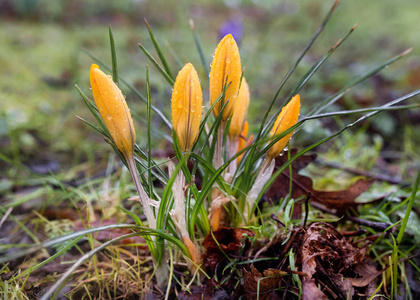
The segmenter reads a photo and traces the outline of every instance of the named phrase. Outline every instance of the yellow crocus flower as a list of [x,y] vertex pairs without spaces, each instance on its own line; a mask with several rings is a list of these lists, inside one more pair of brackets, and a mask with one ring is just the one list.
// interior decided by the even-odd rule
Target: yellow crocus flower
[[[240,56],[238,47],[232,35],[228,33],[220,42],[216,48],[211,67],[210,76],[210,104],[213,105],[214,103],[222,93],[225,86],[229,85],[225,93],[224,102],[225,103],[229,101],[223,112],[222,120],[225,121],[232,115],[234,104],[236,100],[239,88],[240,81],[242,74]],[[222,101],[221,99],[213,109],[213,113],[216,117],[220,113]]]
[[[296,124],[299,116],[300,106],[300,95],[295,95],[287,105],[283,107],[275,122],[274,126],[270,132],[270,137],[280,134]],[[291,132],[285,136],[278,141],[271,147],[270,147],[266,153],[268,158],[274,158],[278,156],[283,150],[293,134],[293,132]]]
[[173,89],[171,103],[172,121],[174,130],[176,131],[179,141],[181,151],[190,151],[196,141],[198,136],[202,113],[202,91],[200,82],[196,71],[191,63],[187,63],[180,71],[177,75]]
[[245,121],[249,105],[250,99],[250,94],[248,85],[244,77],[243,78],[238,94],[233,113],[229,129],[229,135],[231,139],[235,140],[239,137],[244,126]]
[[118,87],[113,81],[111,76],[107,75],[99,69],[98,65],[92,64],[90,72],[90,81],[92,92],[96,105],[103,120],[110,134],[113,141],[122,154],[127,158],[133,155],[136,136],[130,111],[120,89]]

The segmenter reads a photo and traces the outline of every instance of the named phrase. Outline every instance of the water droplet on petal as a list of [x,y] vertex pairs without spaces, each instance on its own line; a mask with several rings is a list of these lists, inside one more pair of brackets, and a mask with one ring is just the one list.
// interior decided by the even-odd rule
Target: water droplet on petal
[[229,58],[230,57],[226,58],[226,63],[229,64],[231,63],[231,59]]
[[182,101],[178,101],[178,107],[181,108],[183,107]]
[[112,115],[110,114],[108,114],[107,117],[108,120],[112,120]]

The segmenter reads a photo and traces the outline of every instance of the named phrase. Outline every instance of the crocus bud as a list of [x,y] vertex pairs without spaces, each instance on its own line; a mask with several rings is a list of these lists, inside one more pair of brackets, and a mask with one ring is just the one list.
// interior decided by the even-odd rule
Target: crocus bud
[[234,108],[229,129],[229,135],[231,139],[237,139],[241,133],[243,128],[247,113],[249,105],[250,99],[250,94],[248,85],[244,77],[243,78]]
[[173,127],[178,137],[181,151],[190,151],[196,141],[198,136],[202,113],[202,91],[198,75],[196,71],[191,63],[187,63],[178,74],[173,89],[171,103],[172,119]]
[[[270,137],[281,134],[282,133],[297,123],[298,118],[300,109],[300,95],[295,95],[287,105],[283,107],[275,122],[274,126],[270,132]],[[290,132],[270,147],[266,153],[268,158],[273,158],[278,156],[283,150],[293,134],[293,132]]]
[[136,136],[131,115],[125,99],[117,85],[113,82],[112,77],[102,72],[96,64],[92,64],[90,72],[90,81],[92,92],[96,105],[103,120],[110,134],[113,141],[116,146],[126,158],[133,155]]
[[[213,105],[222,93],[225,87],[228,86],[224,98],[224,103],[229,102],[225,108],[222,117],[223,121],[227,120],[232,115],[234,104],[236,100],[239,88],[240,80],[242,75],[240,58],[238,46],[231,34],[227,34],[220,42],[216,48],[211,67],[210,76],[210,104]],[[213,113],[216,117],[220,113],[222,105],[222,100],[220,100],[213,109]]]

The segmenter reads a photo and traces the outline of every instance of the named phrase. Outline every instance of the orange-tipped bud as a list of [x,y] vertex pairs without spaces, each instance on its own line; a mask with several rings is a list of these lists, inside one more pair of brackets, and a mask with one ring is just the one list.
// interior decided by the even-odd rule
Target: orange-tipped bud
[[102,72],[96,64],[92,64],[90,72],[90,81],[92,92],[96,105],[103,120],[109,132],[114,143],[126,158],[134,154],[134,147],[136,136],[131,115],[125,99],[117,85],[113,82],[112,77]]
[[196,141],[198,136],[202,113],[202,91],[200,82],[196,71],[191,63],[187,63],[178,74],[173,89],[171,103],[172,119],[173,127],[177,134],[179,141],[181,151],[190,151]]
[[[238,142],[237,152],[241,151],[246,146],[247,142],[247,138],[249,129],[249,125],[248,121],[245,121],[242,132],[241,133],[239,137]],[[242,158],[244,154],[243,152],[241,155],[237,157],[237,164],[239,164],[239,163]]]
[[[232,35],[228,33],[220,42],[216,48],[211,67],[210,76],[210,104],[213,105],[222,93],[225,86],[229,85],[225,93],[224,103],[229,102],[224,110],[222,119],[225,121],[232,115],[234,104],[236,100],[239,88],[241,76],[242,74],[240,56],[238,47]],[[222,100],[220,100],[213,109],[213,113],[216,117],[220,113],[221,109]]]
[[[287,105],[283,107],[275,122],[274,126],[270,132],[270,137],[280,134],[288,129],[297,123],[298,118],[300,109],[300,95],[295,95]],[[267,156],[271,158],[277,157],[283,150],[293,134],[293,132],[291,132],[285,136],[278,141],[271,147],[267,150]]]
[[239,90],[239,91],[235,105],[229,129],[229,136],[233,139],[238,138],[241,133],[246,117],[249,105],[250,99],[250,94],[248,85],[244,77]]

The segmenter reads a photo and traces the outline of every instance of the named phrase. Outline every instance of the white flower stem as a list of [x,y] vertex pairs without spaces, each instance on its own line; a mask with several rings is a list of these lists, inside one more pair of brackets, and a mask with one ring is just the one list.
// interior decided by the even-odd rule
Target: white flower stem
[[155,229],[156,229],[156,218],[152,210],[151,202],[149,197],[144,190],[139,178],[137,169],[134,156],[129,156],[131,157],[126,157],[127,163],[138,193],[140,202],[142,206],[148,222],[150,228]]
[[244,214],[245,222],[248,223],[249,221],[249,213],[253,212],[254,205],[257,198],[262,189],[267,182],[270,178],[273,172],[275,164],[275,160],[269,157],[264,160],[256,179],[252,187],[246,196],[246,200],[244,210]]
[[[228,141],[228,149],[229,159],[230,159],[237,153],[238,143],[238,138],[230,138],[229,136]],[[237,168],[237,159],[234,159],[229,165],[229,172],[231,176],[234,176],[235,173]]]

